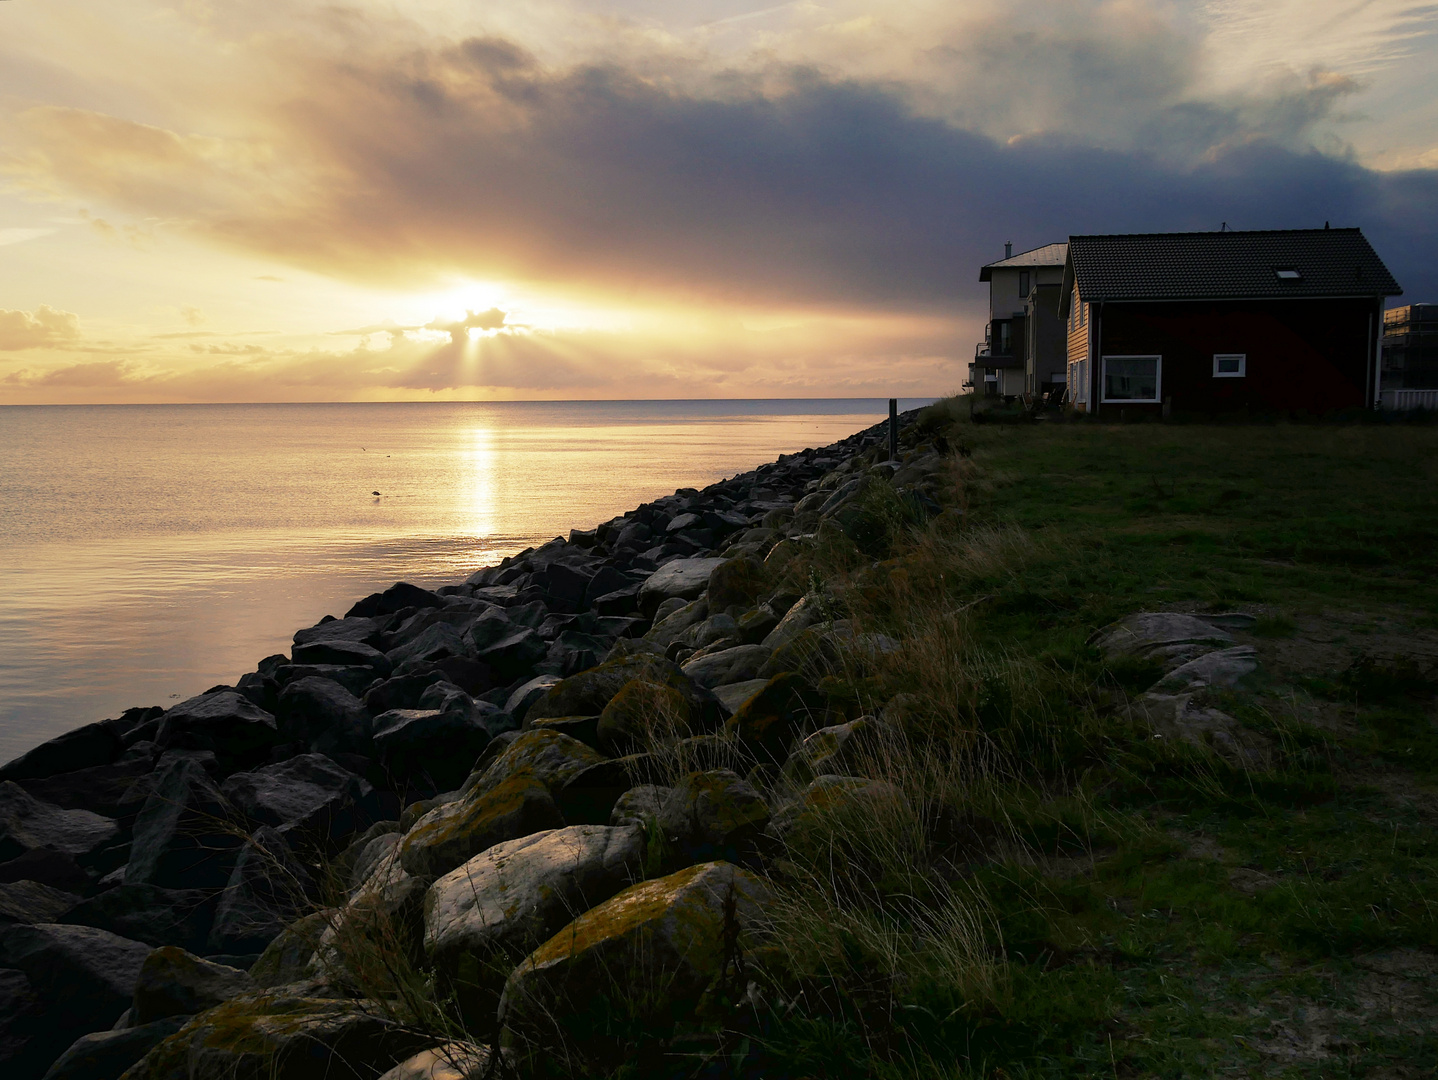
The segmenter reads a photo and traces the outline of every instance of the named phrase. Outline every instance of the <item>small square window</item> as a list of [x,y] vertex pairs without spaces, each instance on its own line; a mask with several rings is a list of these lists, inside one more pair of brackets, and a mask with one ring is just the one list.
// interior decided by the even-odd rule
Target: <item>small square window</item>
[[1246,354],[1214,354],[1213,361],[1213,378],[1241,378],[1246,376]]
[[1275,274],[1280,280],[1289,281],[1296,281],[1302,279],[1302,275],[1299,270],[1292,268],[1275,268]]
[[1019,274],[1019,296],[1024,299],[1029,295],[1030,287],[1030,271],[1021,271]]

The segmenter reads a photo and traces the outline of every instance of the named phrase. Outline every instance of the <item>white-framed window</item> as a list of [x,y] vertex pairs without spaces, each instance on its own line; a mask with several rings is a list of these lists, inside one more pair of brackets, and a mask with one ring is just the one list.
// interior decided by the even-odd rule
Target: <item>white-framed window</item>
[[1102,363],[1101,393],[1103,402],[1126,403],[1159,402],[1161,398],[1161,356],[1149,355],[1145,356],[1103,356]]
[[1213,354],[1213,378],[1241,378],[1246,377],[1246,354]]

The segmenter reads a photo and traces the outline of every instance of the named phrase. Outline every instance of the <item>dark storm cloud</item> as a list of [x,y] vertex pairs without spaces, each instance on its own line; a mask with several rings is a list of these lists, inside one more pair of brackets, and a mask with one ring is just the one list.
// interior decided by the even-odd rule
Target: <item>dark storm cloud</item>
[[314,66],[282,114],[270,117],[270,150],[167,132],[93,114],[45,109],[35,135],[38,157],[54,178],[146,213],[182,208],[186,222],[207,235],[337,276],[394,282],[447,273],[559,283],[613,295],[934,311],[972,293],[978,265],[998,256],[1006,239],[1023,248],[1080,232],[1312,227],[1324,222],[1362,226],[1412,296],[1438,293],[1429,255],[1438,236],[1438,173],[1378,173],[1344,158],[1294,148],[1293,135],[1348,92],[1342,80],[1318,78],[1263,101],[1169,104],[1148,114],[1136,130],[1137,149],[1099,149],[1049,136],[1002,142],[917,112],[898,84],[837,79],[803,68],[690,82],[596,63],[549,71],[510,42],[478,38],[454,47]]

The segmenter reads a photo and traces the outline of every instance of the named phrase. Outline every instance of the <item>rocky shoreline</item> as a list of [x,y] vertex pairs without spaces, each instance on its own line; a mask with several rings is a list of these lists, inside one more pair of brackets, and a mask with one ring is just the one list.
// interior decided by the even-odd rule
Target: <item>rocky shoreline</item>
[[[699,490],[683,489],[589,530],[578,530],[433,592],[402,582],[296,634],[290,655],[269,656],[239,680],[168,708],[138,708],[65,734],[0,767],[0,1065],[6,1076],[64,1079],[459,1075],[502,1064],[521,1073],[578,1033],[604,979],[664,986],[645,1006],[672,1020],[698,1009],[768,901],[767,861],[812,800],[875,783],[847,775],[843,755],[878,721],[834,711],[802,671],[804,657],[830,643],[881,651],[894,643],[855,632],[821,592],[786,581],[783,564],[835,532],[861,544],[874,489],[918,519],[938,512],[936,479],[948,447],[925,441],[917,411],[900,416],[900,460],[888,461],[887,421],[822,449],[803,451]],[[409,1026],[359,1003],[364,951],[384,935],[460,1007],[468,1028],[494,1038],[445,1053]]]

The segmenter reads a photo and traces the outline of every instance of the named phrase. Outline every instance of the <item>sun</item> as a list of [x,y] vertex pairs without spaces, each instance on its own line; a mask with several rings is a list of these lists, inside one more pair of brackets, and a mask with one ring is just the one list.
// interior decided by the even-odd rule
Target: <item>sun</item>
[[417,321],[461,321],[470,312],[486,311],[492,308],[504,309],[511,302],[510,291],[503,283],[466,280],[439,292],[414,295],[406,299],[406,305],[413,311]]

